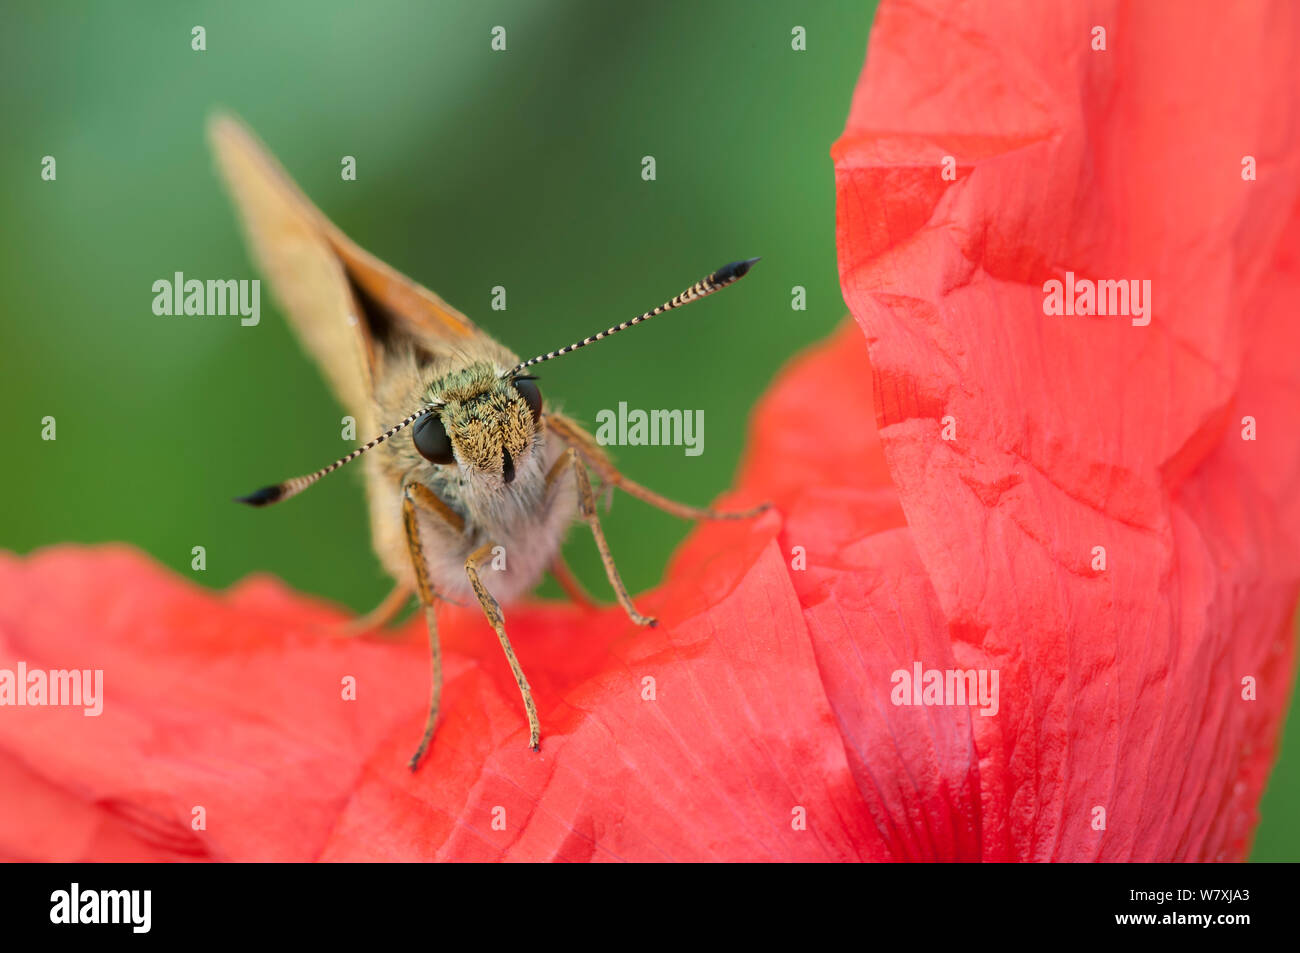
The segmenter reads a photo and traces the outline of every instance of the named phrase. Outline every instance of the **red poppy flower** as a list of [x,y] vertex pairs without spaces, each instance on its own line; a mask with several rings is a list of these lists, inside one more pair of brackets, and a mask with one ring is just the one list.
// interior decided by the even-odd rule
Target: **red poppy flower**
[[[1287,361],[1294,340],[1282,304],[1300,292],[1297,134],[1286,120],[1299,92],[1292,39],[1259,9],[1216,8],[1213,34],[1181,10],[1145,4],[1113,23],[1111,8],[969,10],[916,2],[882,7],[846,134],[836,148],[842,286],[856,321],[788,368],[758,409],[734,505],[770,498],[778,507],[757,521],[700,526],[674,560],[663,586],[638,601],[662,620],[654,631],[632,627],[621,612],[530,604],[509,611],[512,641],[534,686],[545,731],[542,753],[529,752],[517,692],[492,633],[476,610],[446,608],[444,718],[427,762],[413,775],[404,763],[423,723],[427,668],[419,620],[398,644],[338,640],[329,633],[342,614],[261,577],[216,595],[175,577],[128,548],[55,547],[25,559],[0,555],[0,669],[103,669],[104,711],[29,706],[0,709],[0,857],[12,859],[563,859],[567,860],[876,859],[1211,859],[1243,856],[1285,708],[1293,664],[1289,622],[1300,578],[1300,450],[1284,431],[1300,402]],[[1151,320],[1044,314],[1044,284],[1069,272],[1082,281],[1151,280]],[[897,691],[917,668],[998,674],[996,712]],[[1258,180],[1241,179],[1244,155],[1258,158]],[[1096,25],[1108,29],[1106,51],[1090,49]],[[1245,417],[1254,417],[1258,439],[1241,440]]]

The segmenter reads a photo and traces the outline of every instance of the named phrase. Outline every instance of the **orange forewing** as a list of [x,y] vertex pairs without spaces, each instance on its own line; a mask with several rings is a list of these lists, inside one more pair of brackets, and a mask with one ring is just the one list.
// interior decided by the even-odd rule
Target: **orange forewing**
[[[432,293],[356,245],[311,203],[254,135],[239,120],[227,115],[217,115],[209,122],[209,133],[221,172],[236,203],[258,262],[271,281],[275,294],[305,347],[323,368],[338,398],[353,412],[366,430],[374,429],[372,405],[376,367],[376,328],[370,324],[377,304],[390,324],[385,333],[399,333],[415,340],[424,351],[437,355],[483,335],[470,320]],[[360,306],[357,289],[370,299],[371,308]]]

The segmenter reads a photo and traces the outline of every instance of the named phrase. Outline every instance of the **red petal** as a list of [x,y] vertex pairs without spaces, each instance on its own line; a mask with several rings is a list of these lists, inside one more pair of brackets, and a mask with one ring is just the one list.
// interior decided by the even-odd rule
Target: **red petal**
[[[336,616],[258,580],[223,599],[181,582],[124,550],[52,549],[27,561],[0,559],[0,591],[5,591],[0,666],[103,668],[106,698],[102,716],[88,719],[77,709],[13,708],[0,721],[0,752],[39,773],[39,783],[4,786],[5,814],[30,815],[30,800],[63,790],[61,817],[95,808],[119,821],[139,858],[175,854],[257,860],[471,858],[487,857],[581,859],[857,858],[865,821],[789,580],[772,544],[774,517],[742,528],[732,559],[746,567],[735,586],[698,611],[679,611],[678,591],[701,601],[698,584],[685,581],[646,601],[664,620],[656,630],[633,629],[616,610],[585,618],[573,610],[520,609],[511,615],[514,642],[534,682],[547,733],[542,754],[528,752],[519,698],[493,638],[480,618],[464,611],[446,613],[447,677],[443,722],[429,761],[413,776],[403,764],[421,728],[427,673],[418,638],[398,646],[331,639],[325,630]],[[64,833],[52,818],[37,839],[28,827],[1,830],[0,853],[13,857],[99,857],[104,844],[86,836],[91,819]],[[341,700],[343,676],[357,678],[357,701]],[[190,831],[195,806],[206,811],[206,831]],[[580,639],[590,643],[575,670],[567,666]],[[796,808],[810,817],[807,831],[791,828]],[[642,699],[647,677],[655,679],[655,701]],[[496,807],[504,808],[505,830],[492,829]]]
[[[846,300],[871,343],[881,438],[921,563],[932,582],[957,655],[1001,672],[1002,714],[974,720],[987,859],[1211,859],[1243,856],[1288,696],[1292,661],[1289,622],[1300,578],[1299,446],[1288,426],[1300,409],[1289,359],[1300,336],[1286,316],[1300,288],[1295,259],[1300,135],[1291,119],[1300,103],[1300,54],[1290,8],[1144,3],[1116,18],[1114,4],[964,6],[956,16],[944,2],[883,5],[845,135],[836,148],[841,278]],[[1070,271],[1087,278],[1150,279],[1153,321],[1044,315],[1044,282]],[[1258,157],[1260,181],[1242,180],[1242,157]],[[1239,436],[1246,414],[1259,420],[1257,442]],[[1089,49],[1097,24],[1108,30],[1108,50]],[[1091,569],[1095,545],[1107,548],[1107,570]],[[943,156],[956,158],[956,182],[941,178]],[[1258,680],[1258,701],[1241,698],[1247,676]],[[956,440],[940,436],[945,416],[954,418]],[[1106,810],[1106,831],[1092,829],[1098,807]]]

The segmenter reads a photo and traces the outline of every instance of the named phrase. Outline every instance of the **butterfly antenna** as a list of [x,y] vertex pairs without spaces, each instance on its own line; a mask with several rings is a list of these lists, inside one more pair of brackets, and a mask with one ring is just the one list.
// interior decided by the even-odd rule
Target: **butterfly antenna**
[[283,501],[301,492],[325,476],[340,468],[374,447],[382,443],[423,416],[433,411],[434,407],[425,407],[409,416],[385,432],[331,464],[309,475],[292,478],[280,483],[262,488],[244,497],[235,498],[235,502],[243,503],[256,507],[262,507]]
[[501,377],[511,378],[529,367],[567,354],[664,313],[708,296],[732,284],[746,275],[759,257],[727,264],[660,306],[587,338],[562,348],[520,363]]

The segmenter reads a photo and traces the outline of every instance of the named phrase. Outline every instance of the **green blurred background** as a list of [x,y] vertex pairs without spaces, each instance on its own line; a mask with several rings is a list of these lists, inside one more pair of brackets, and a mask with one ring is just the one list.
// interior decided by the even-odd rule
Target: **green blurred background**
[[[295,505],[257,513],[226,502],[234,494],[323,465],[349,448],[340,438],[341,411],[263,288],[261,325],[241,328],[237,318],[155,317],[151,284],[178,271],[199,279],[256,277],[206,148],[203,121],[218,106],[244,117],[323,211],[364,247],[433,289],[523,356],[552,349],[654,305],[727,260],[761,254],[765,261],[734,291],[544,369],[543,395],[590,425],[602,407],[704,409],[705,453],[689,458],[677,447],[618,447],[616,457],[628,474],[673,498],[704,504],[728,486],[742,450],[748,412],[785,360],[832,329],[845,311],[837,283],[831,144],[843,126],[876,4],[860,0],[621,4],[593,2],[156,3],[9,7],[0,36],[4,209],[0,248],[5,344],[0,350],[0,446],[7,448],[0,546],[23,553],[57,541],[131,541],[171,568],[218,588],[258,570],[359,611],[373,606],[389,585],[370,549],[359,469],[325,481]],[[622,572],[633,592],[653,586],[689,526],[624,497],[604,521]],[[1255,859],[1300,858],[1300,756],[1290,744],[1264,802]],[[565,555],[592,591],[608,590],[589,539],[574,533]],[[207,572],[190,572],[192,546],[207,547]],[[357,157],[357,182],[340,179],[341,156]],[[38,439],[43,416],[57,418],[58,441]],[[40,180],[40,159],[57,158],[57,182]],[[508,310],[489,309],[494,285],[507,287]],[[790,310],[792,286],[807,288],[807,311]],[[506,27],[507,52],[489,49],[495,25]],[[206,27],[206,52],[191,50],[192,26]],[[657,159],[657,181],[641,180],[643,155]],[[807,51],[791,50],[793,26],[807,28]]]

